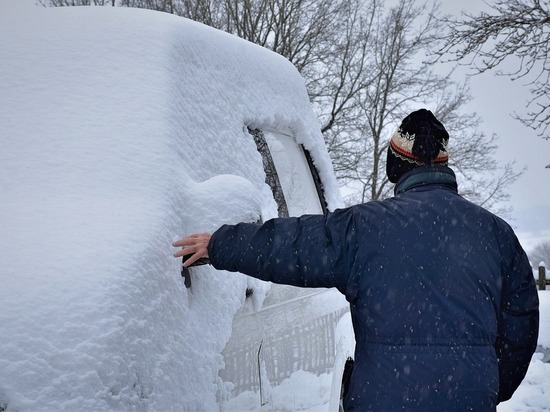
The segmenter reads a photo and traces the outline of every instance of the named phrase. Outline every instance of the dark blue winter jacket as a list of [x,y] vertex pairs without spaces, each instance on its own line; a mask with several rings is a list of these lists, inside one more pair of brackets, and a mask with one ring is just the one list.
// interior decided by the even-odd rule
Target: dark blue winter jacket
[[533,275],[527,258],[510,226],[498,217],[459,196],[454,172],[446,167],[424,166],[403,175],[395,188],[395,197],[338,210],[324,216],[316,215],[271,220],[262,225],[244,224],[222,227],[213,234],[209,246],[210,261],[216,268],[244,273],[264,280],[304,287],[336,287],[345,295],[350,304],[356,341],[355,364],[344,406],[346,411],[494,411],[498,402],[509,399],[523,378],[537,344],[538,328],[538,298]]

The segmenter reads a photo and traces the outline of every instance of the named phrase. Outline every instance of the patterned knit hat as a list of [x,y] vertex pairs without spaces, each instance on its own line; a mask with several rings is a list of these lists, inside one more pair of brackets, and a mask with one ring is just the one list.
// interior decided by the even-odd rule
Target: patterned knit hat
[[387,155],[386,171],[389,179],[392,183],[396,183],[403,174],[417,167],[430,164],[447,165],[448,159],[447,146],[449,135],[442,124],[436,119],[432,112],[425,109],[421,109],[411,113],[402,121],[400,126],[391,138]]

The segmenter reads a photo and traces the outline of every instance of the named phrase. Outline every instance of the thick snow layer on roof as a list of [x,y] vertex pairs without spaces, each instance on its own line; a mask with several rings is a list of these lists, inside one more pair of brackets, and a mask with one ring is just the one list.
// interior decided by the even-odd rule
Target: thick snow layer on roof
[[282,57],[225,33],[171,15],[142,10],[90,7],[45,9],[38,8],[0,9],[0,199],[0,272],[3,296],[0,300],[0,405],[19,411],[84,410],[216,410],[216,396],[226,391],[216,372],[224,366],[220,354],[231,333],[231,318],[244,302],[244,289],[253,281],[241,275],[216,272],[207,267],[193,268],[193,289],[186,289],[180,276],[180,263],[172,258],[171,242],[188,232],[214,229],[221,223],[272,217],[276,209],[264,180],[261,159],[245,126],[289,132],[309,150],[322,177],[329,207],[334,209],[340,201],[331,165],[302,80],[295,68]]

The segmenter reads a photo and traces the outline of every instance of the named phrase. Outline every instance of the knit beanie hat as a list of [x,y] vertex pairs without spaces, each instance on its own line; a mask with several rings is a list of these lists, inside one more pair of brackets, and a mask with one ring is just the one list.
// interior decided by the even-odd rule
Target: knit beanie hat
[[387,155],[386,172],[390,182],[396,183],[403,174],[417,167],[430,164],[447,165],[448,159],[448,155],[446,151],[449,135],[442,124],[435,117],[430,110],[422,109],[413,112],[404,118],[400,126],[392,136],[389,145]]

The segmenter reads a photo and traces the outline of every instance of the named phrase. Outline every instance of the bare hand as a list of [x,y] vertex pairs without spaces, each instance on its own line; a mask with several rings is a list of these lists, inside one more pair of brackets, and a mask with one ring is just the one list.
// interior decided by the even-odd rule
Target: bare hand
[[183,247],[180,251],[174,253],[174,257],[181,257],[187,255],[192,255],[182,264],[186,267],[191,265],[201,258],[207,258],[209,257],[207,248],[211,237],[211,233],[195,233],[176,241],[172,245],[175,247]]

